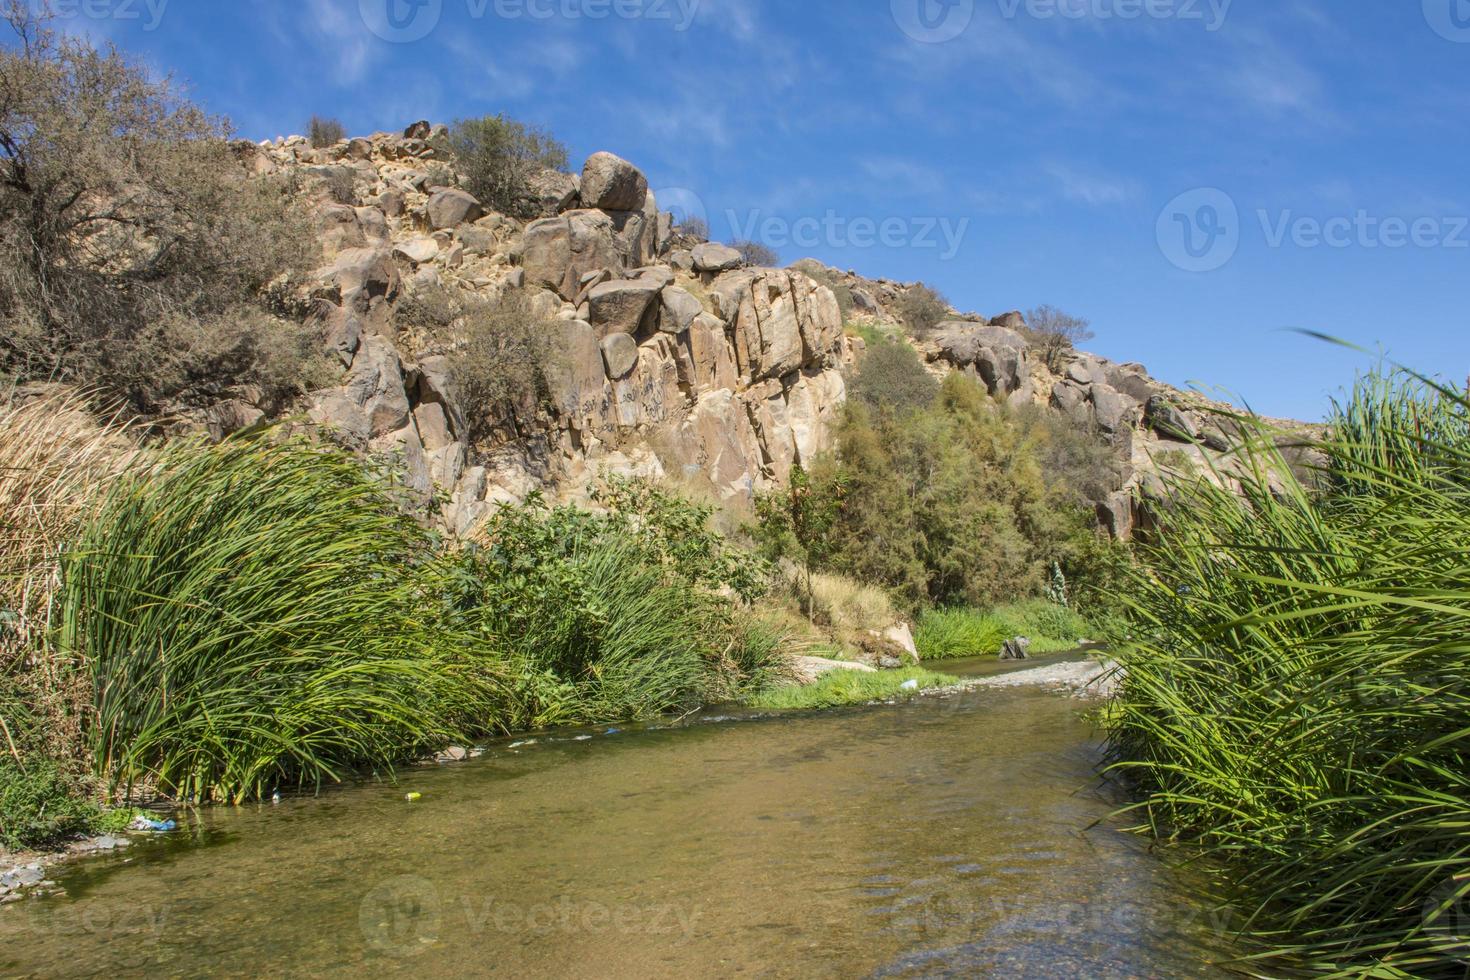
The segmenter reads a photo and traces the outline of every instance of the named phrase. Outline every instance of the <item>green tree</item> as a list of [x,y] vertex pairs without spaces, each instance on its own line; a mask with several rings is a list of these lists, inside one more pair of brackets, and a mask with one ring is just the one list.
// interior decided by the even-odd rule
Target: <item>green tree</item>
[[530,179],[543,170],[566,170],[569,164],[566,147],[547,131],[501,114],[457,121],[451,127],[447,144],[464,179],[466,189],[488,207],[518,217],[532,217],[536,211],[530,199]]

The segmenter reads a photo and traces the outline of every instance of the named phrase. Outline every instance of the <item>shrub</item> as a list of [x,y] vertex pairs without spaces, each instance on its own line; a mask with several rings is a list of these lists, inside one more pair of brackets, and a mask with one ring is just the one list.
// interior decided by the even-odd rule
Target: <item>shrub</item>
[[265,286],[285,272],[313,265],[316,245],[307,218],[289,208],[293,187],[279,178],[246,179],[226,141],[228,128],[182,98],[171,82],[154,80],[145,68],[112,49],[100,52],[84,39],[59,36],[27,12],[27,4],[12,2],[6,11],[22,42],[0,50],[0,142],[7,148],[0,162],[0,316],[8,326],[0,335],[0,364],[17,377],[74,380],[105,386],[125,396],[139,412],[160,408],[148,386],[114,376],[113,368],[156,323],[169,318],[215,316],[259,297]]
[[920,283],[905,290],[897,301],[896,309],[902,321],[913,336],[920,338],[926,337],[952,316],[950,303],[943,295],[926,284]]
[[690,215],[681,220],[673,229],[674,234],[678,237],[701,243],[710,241],[710,229],[706,220],[696,215]]
[[448,348],[451,374],[470,428],[470,440],[481,443],[491,437],[498,423],[519,407],[531,408],[549,395],[549,378],[560,366],[557,324],[536,317],[524,292],[511,289],[499,301],[452,287],[439,286],[415,293],[398,310],[398,324],[425,333],[423,342],[438,341]]
[[309,122],[308,129],[311,146],[318,149],[329,148],[335,146],[346,138],[346,130],[342,123],[334,118],[317,116],[313,115]]
[[905,414],[929,408],[939,394],[940,384],[928,370],[916,351],[906,341],[884,338],[872,343],[857,366],[849,385],[849,397],[873,410]]
[[780,267],[781,263],[780,256],[775,250],[761,242],[745,240],[736,240],[731,242],[730,246],[740,253],[746,264],[754,267],[771,268]]
[[101,815],[100,809],[86,799],[74,782],[53,763],[34,758],[24,764],[4,752],[0,745],[0,847],[18,851],[51,847],[85,833]]
[[339,779],[356,766],[390,767],[417,748],[461,735],[459,721],[481,705],[481,690],[442,652],[467,646],[442,634],[439,614],[415,571],[433,551],[424,531],[394,510],[385,490],[369,480],[355,459],[334,450],[294,440],[276,443],[258,439],[230,439],[215,447],[183,442],[162,450],[155,463],[118,481],[63,563],[59,647],[90,670],[95,696],[92,724],[93,753],[99,773],[113,789],[154,788],[184,799],[242,801],[283,785],[310,786]]
[[[713,589],[729,583],[719,569],[727,566],[725,544],[703,530],[699,508],[682,509],[671,499],[601,515],[566,507],[547,511],[536,497],[523,506],[503,509],[482,531],[480,543],[460,557],[454,604],[490,649],[507,649],[518,681],[512,727],[642,719],[732,696],[764,683],[779,662],[779,637],[750,623]],[[608,499],[609,503],[648,497],[626,484]],[[702,564],[694,560],[701,552],[711,561]]]
[[825,625],[844,632],[852,632],[887,629],[897,623],[899,618],[890,598],[882,589],[842,576],[825,573],[812,575],[811,588],[812,607],[816,619]]
[[921,657],[924,661],[997,655],[1005,642],[1018,634],[1008,634],[1006,627],[994,615],[971,609],[935,609],[924,613],[915,632],[915,643]]
[[449,132],[448,146],[464,179],[466,189],[489,208],[518,217],[533,217],[536,209],[531,199],[529,181],[539,170],[567,170],[568,158],[566,147],[548,132],[501,115],[456,121]]
[[1221,898],[1240,911],[1253,973],[1446,977],[1463,975],[1466,937],[1462,913],[1470,894],[1470,760],[1467,756],[1470,594],[1465,586],[1464,557],[1470,546],[1470,496],[1465,481],[1470,407],[1461,394],[1399,379],[1368,379],[1336,413],[1332,434],[1323,444],[1331,477],[1324,490],[1296,479],[1265,426],[1245,421],[1239,493],[1200,479],[1174,479],[1171,491],[1179,502],[1127,588],[1131,642],[1119,645],[1122,691],[1110,724],[1117,773],[1138,789],[1143,830],[1203,852]]
[[1063,355],[1092,339],[1095,335],[1086,319],[1076,317],[1048,305],[1044,305],[1029,311],[1025,316],[1027,335],[1041,352],[1044,362],[1052,372],[1060,372]]

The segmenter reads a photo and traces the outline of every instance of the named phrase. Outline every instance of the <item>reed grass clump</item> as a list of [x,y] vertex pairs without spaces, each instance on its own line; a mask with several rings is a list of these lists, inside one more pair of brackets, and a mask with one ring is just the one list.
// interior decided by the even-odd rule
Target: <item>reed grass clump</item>
[[1294,473],[1269,432],[1245,419],[1238,471],[1219,479],[1176,479],[1169,519],[1127,589],[1132,643],[1120,647],[1122,695],[1110,715],[1117,772],[1142,794],[1136,811],[1152,834],[1196,848],[1216,872],[1220,897],[1237,911],[1251,973],[1388,977],[1464,977],[1470,965],[1470,429],[1470,406],[1460,394],[1402,375],[1367,378],[1336,411],[1316,473]]
[[455,738],[482,698],[480,684],[450,654],[463,644],[449,633],[421,571],[433,548],[425,532],[347,454],[302,441],[258,438],[172,445],[116,482],[63,560],[58,647],[88,673],[94,699],[91,738],[96,769],[115,793],[148,788],[182,799],[240,801],[282,786],[316,786],[362,766],[390,767],[416,749]]

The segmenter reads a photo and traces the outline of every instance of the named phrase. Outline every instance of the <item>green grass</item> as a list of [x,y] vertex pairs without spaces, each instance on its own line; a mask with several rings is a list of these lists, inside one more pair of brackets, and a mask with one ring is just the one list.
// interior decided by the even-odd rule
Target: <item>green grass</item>
[[919,668],[910,669],[872,673],[838,669],[825,674],[814,685],[778,687],[754,696],[748,703],[753,707],[765,710],[825,709],[872,702],[897,696],[906,697],[914,694],[900,689],[908,681],[918,681],[920,691],[960,683],[957,678]]
[[55,764],[39,759],[28,760],[24,766],[7,754],[0,752],[0,848],[18,851],[51,847],[100,827],[104,821],[104,813],[98,806],[87,801],[76,781],[63,773]]
[[434,549],[426,535],[347,454],[301,441],[229,440],[218,446],[178,443],[116,485],[64,561],[59,647],[89,670],[94,693],[93,755],[98,773],[112,790],[155,789],[180,799],[237,801],[266,794],[278,786],[315,786],[367,765],[387,770],[418,748],[462,736],[464,721],[482,707],[479,684],[455,659],[467,644],[448,633],[417,569]]
[[1298,972],[1325,976],[1464,977],[1470,938],[1470,509],[1470,408],[1457,392],[1435,391],[1402,377],[1369,379],[1339,411],[1323,452],[1327,471],[1304,483],[1293,477],[1268,433],[1261,432],[1242,453],[1248,468],[1239,496],[1201,480],[1177,480],[1169,521],[1127,590],[1133,642],[1117,649],[1126,674],[1110,721],[1116,773],[1137,787],[1141,830],[1183,844],[1215,872],[1218,897],[1236,909],[1251,959],[1244,968],[1261,976]]
[[1033,654],[1055,653],[1074,649],[1091,634],[1088,623],[1079,615],[1065,608],[1043,600],[1033,600],[986,611],[970,609],[941,609],[927,611],[921,618],[914,638],[921,657],[925,661],[999,655],[1004,642],[1022,635],[1031,640]]

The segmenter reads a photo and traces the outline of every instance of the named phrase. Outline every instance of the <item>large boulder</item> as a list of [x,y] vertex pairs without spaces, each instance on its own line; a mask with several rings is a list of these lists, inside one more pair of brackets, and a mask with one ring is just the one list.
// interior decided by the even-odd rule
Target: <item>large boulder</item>
[[668,286],[662,290],[659,329],[667,333],[680,335],[688,331],[696,319],[705,312],[699,300],[685,289],[677,286]]
[[462,190],[451,188],[437,191],[430,198],[426,206],[426,215],[432,229],[437,230],[453,229],[462,224],[474,222],[486,214],[477,198]]
[[990,321],[990,325],[1013,331],[1023,330],[1027,326],[1024,315],[1018,311],[1012,311],[996,317]]
[[552,216],[574,208],[578,206],[581,183],[577,176],[550,169],[540,171],[530,177],[527,183],[529,201],[539,215]]
[[394,248],[394,257],[403,258],[415,266],[429,263],[439,256],[442,246],[432,237],[421,237],[402,242]]
[[1198,439],[1199,433],[1195,424],[1173,401],[1163,395],[1156,395],[1148,401],[1146,419],[1149,426],[1162,437],[1177,441],[1192,442]]
[[576,210],[557,217],[535,221],[526,228],[523,240],[522,266],[528,283],[553,289],[569,302],[577,300],[586,275],[606,270],[621,276],[626,266],[617,244],[612,217],[600,210]]
[[616,333],[636,335],[643,331],[662,288],[658,280],[652,276],[629,280],[621,279],[608,281],[592,287],[588,293],[588,301],[592,326],[600,338]]
[[737,382],[737,376],[733,353],[726,336],[726,324],[714,315],[703,312],[692,321],[687,336],[693,371],[692,383],[695,390],[700,393],[721,389],[735,389]]
[[654,194],[648,193],[642,207],[636,210],[607,212],[612,223],[616,247],[626,266],[630,268],[643,267],[654,261],[658,254],[657,237],[658,210]]
[[723,274],[711,284],[710,292],[724,319],[731,325],[736,359],[740,372],[754,381],[785,376],[804,366],[816,366],[834,360],[841,342],[842,326],[840,309],[831,290],[798,273],[775,270],[745,270]]
[[639,347],[636,340],[631,335],[624,333],[612,333],[602,339],[600,345],[609,378],[616,381],[627,377],[639,363]]
[[633,211],[642,209],[649,190],[646,178],[637,167],[616,155],[606,152],[599,152],[592,155],[584,165],[581,182],[580,195],[584,207],[613,211]]
[[692,254],[693,267],[697,272],[716,274],[740,268],[743,263],[743,258],[740,252],[731,247],[715,243],[703,243],[694,248]]
[[1107,385],[1098,383],[1091,385],[1090,395],[1098,425],[1104,432],[1113,433],[1132,428],[1137,422],[1137,407],[1136,403]]

